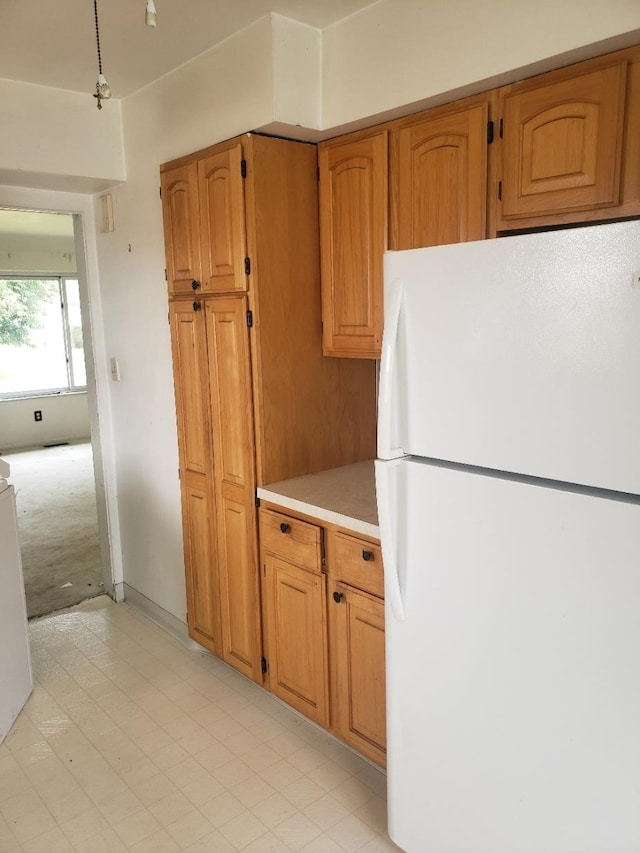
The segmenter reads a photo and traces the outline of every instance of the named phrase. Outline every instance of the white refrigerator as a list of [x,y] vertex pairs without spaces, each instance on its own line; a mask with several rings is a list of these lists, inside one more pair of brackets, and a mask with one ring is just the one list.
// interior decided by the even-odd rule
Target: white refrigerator
[[640,221],[522,235],[458,245],[385,253],[385,323],[381,366],[376,484],[385,577],[388,764],[388,825],[391,838],[407,853],[639,853],[640,833]]

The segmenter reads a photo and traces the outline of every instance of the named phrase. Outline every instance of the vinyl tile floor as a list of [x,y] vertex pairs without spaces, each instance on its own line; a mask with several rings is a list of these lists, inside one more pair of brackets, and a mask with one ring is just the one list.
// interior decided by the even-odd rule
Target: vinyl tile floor
[[386,835],[385,775],[213,656],[189,649],[125,603],[116,605],[104,595],[76,607],[29,623],[35,684],[33,694],[0,748],[0,853],[118,853],[123,850],[138,853],[211,853],[293,851],[312,853],[380,853],[399,850]]

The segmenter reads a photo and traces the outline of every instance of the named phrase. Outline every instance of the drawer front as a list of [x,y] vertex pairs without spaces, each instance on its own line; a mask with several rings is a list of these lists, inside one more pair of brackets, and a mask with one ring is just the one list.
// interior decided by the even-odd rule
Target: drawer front
[[260,509],[260,531],[261,545],[263,550],[278,556],[310,571],[320,573],[322,569],[321,556],[321,531],[320,527],[272,510]]
[[384,580],[381,550],[379,545],[337,531],[334,535],[333,561],[329,569],[335,578],[350,584],[360,589],[380,597],[384,597]]

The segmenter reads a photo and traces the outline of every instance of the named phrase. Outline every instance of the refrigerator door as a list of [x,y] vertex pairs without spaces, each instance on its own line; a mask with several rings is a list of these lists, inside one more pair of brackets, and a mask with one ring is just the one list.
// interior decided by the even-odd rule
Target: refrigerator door
[[[407,853],[636,853],[640,848],[640,601],[640,505],[412,460],[376,463],[377,491],[390,496],[391,518],[381,518],[384,571],[396,568],[399,578],[386,578],[387,703],[389,834]],[[388,547],[402,541],[402,551],[390,555]]]
[[380,382],[379,457],[392,458],[406,454],[452,461],[640,494],[640,392],[640,222],[626,222],[385,254],[385,332]]

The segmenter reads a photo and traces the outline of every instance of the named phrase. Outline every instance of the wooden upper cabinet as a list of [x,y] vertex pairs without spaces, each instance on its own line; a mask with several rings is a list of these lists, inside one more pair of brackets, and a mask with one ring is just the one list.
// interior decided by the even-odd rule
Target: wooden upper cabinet
[[503,219],[510,228],[514,219],[524,219],[520,227],[526,226],[528,218],[618,205],[620,199],[627,59],[604,64],[600,61],[575,67],[544,75],[507,87],[500,92],[499,109],[503,122],[501,202],[498,213],[498,229]]
[[231,292],[247,290],[247,275],[245,271],[246,245],[244,192],[242,172],[242,145],[238,143],[232,147],[210,154],[197,162],[197,175],[199,195],[202,272],[202,289],[206,292]]
[[392,207],[391,248],[406,249],[483,239],[486,235],[487,146],[488,102],[475,99],[444,108],[438,108],[395,124],[391,137],[391,193]]
[[377,358],[380,353],[382,333],[382,256],[387,246],[388,170],[388,133],[386,129],[351,135],[319,145],[321,259],[323,315],[323,352],[327,355]]
[[161,172],[161,187],[168,289],[170,295],[177,295],[191,292],[200,288],[201,279],[197,165],[193,162]]

